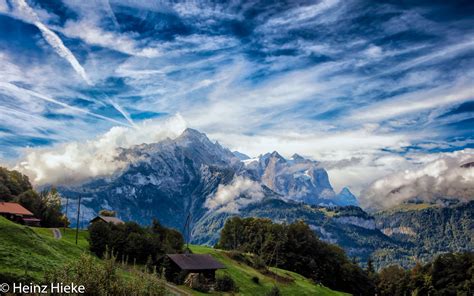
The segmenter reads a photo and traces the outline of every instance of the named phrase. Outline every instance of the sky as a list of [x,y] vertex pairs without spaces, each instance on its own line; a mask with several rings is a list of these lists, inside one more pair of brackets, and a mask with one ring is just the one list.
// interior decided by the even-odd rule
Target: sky
[[33,182],[47,182],[50,170],[86,170],[85,175],[100,172],[103,163],[93,157],[117,147],[156,141],[190,127],[200,130],[226,147],[254,156],[276,150],[286,157],[296,153],[320,161],[327,169],[335,190],[347,186],[358,195],[376,189],[376,181],[409,178],[404,172],[422,172],[425,165],[446,161],[446,169],[474,159],[474,1],[361,1],[357,0],[186,2],[115,0],[78,1],[0,0],[0,162],[11,167],[20,165],[34,171]]

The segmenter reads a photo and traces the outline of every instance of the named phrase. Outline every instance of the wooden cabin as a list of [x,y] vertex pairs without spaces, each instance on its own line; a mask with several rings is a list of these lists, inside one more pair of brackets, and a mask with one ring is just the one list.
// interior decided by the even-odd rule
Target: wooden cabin
[[215,274],[216,270],[221,269],[225,269],[225,266],[208,254],[167,254],[167,259],[168,257],[170,263],[168,267],[169,268],[168,273],[171,274],[181,274],[185,278],[193,274],[202,274],[208,283],[214,283],[215,279]]
[[125,223],[120,219],[115,217],[105,216],[99,215],[90,221],[91,224],[99,222],[112,223],[116,225],[123,224]]
[[0,215],[14,222],[30,226],[40,226],[41,219],[34,217],[33,213],[28,210],[19,204],[12,202],[0,202]]

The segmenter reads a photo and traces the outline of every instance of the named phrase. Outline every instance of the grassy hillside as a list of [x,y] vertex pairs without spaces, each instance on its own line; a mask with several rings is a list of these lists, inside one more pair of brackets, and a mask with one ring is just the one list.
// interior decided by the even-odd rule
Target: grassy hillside
[[[35,280],[42,281],[45,272],[79,257],[84,252],[88,252],[87,231],[80,231],[78,245],[75,244],[75,231],[71,229],[66,229],[61,240],[54,239],[52,229],[42,228],[35,228],[19,225],[0,217],[0,278],[11,278],[26,275]],[[347,295],[343,293],[333,291],[325,287],[315,285],[310,281],[302,276],[292,272],[271,267],[272,272],[287,280],[278,281],[269,276],[265,275],[245,264],[236,261],[227,256],[225,251],[218,250],[202,246],[192,246],[192,252],[200,254],[211,254],[226,266],[226,270],[219,271],[218,275],[227,273],[232,277],[239,287],[241,295],[265,295],[276,284],[283,295]],[[259,285],[253,282],[251,277],[259,277]],[[192,294],[204,295],[201,293],[188,289]]]
[[59,266],[72,259],[78,258],[82,252],[87,252],[87,248],[86,231],[81,231],[79,239],[79,244],[75,246],[75,238],[72,230],[68,230],[64,238],[60,240],[54,240],[51,229],[27,227],[13,223],[0,216],[0,277],[10,278],[12,276],[19,276],[26,275],[35,279],[40,280],[43,278],[44,272],[56,266]]
[[[348,294],[337,292],[325,287],[316,285],[309,280],[298,274],[288,271],[275,268],[271,268],[271,271],[288,280],[278,281],[267,275],[265,275],[245,264],[234,260],[229,257],[225,251],[215,249],[203,246],[191,246],[192,253],[201,254],[210,254],[215,258],[225,265],[227,269],[218,271],[217,276],[227,274],[231,276],[239,288],[239,295],[264,295],[271,290],[274,285],[278,287],[283,295],[348,295]],[[259,285],[253,282],[252,277],[259,277]],[[206,295],[201,293],[192,292],[197,295]]]

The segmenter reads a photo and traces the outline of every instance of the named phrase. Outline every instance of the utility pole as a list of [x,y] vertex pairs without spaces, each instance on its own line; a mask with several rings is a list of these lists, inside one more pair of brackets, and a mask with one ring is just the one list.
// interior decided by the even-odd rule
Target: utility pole
[[66,231],[66,227],[68,219],[68,208],[69,196],[66,196],[66,209],[65,213],[66,211],[65,215],[66,219],[64,222],[63,233],[67,232]]
[[78,239],[79,223],[80,210],[81,202],[81,197],[83,196],[79,195],[78,206],[77,214],[76,229],[76,246],[78,243]]

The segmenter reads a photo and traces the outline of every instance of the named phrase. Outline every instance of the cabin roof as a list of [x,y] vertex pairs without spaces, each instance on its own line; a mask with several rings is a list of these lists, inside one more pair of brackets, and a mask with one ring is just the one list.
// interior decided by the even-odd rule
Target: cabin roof
[[118,224],[123,224],[124,222],[120,219],[115,217],[103,216],[99,215],[90,221],[91,223],[97,221],[97,220],[101,220],[108,223],[112,223],[117,225]]
[[19,204],[18,203],[8,202],[0,202],[0,213],[13,214],[23,216],[33,216],[33,213],[28,210]]
[[225,266],[208,254],[167,254],[168,257],[183,270],[208,270],[225,269]]

